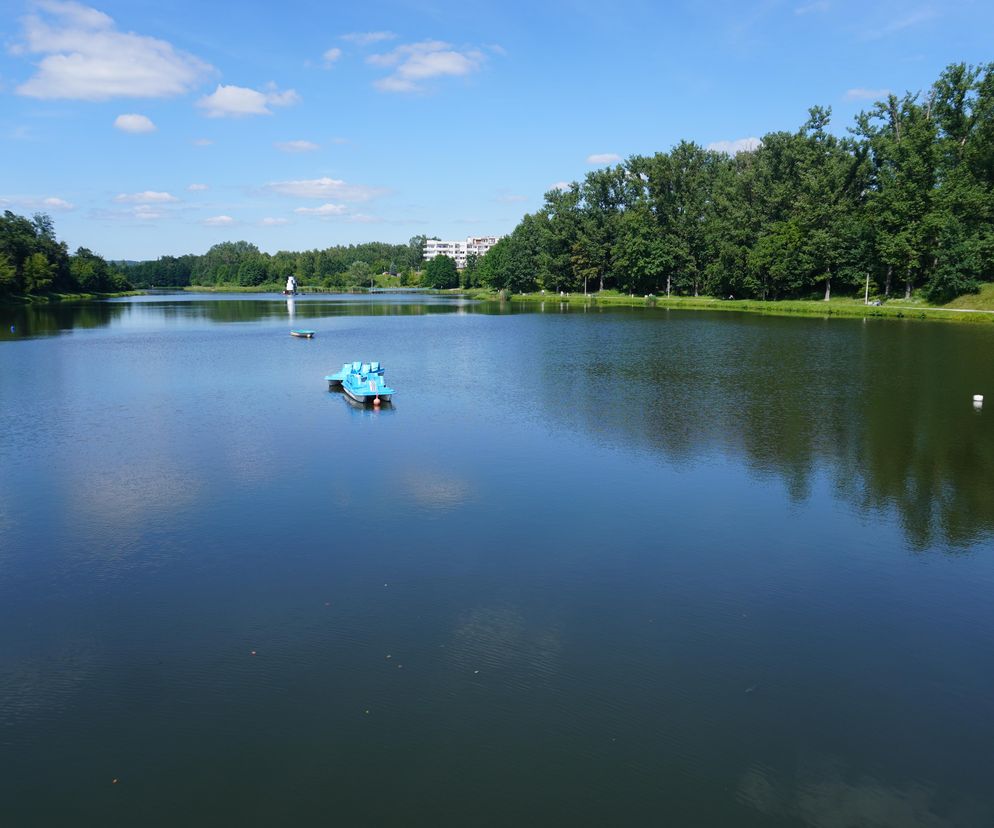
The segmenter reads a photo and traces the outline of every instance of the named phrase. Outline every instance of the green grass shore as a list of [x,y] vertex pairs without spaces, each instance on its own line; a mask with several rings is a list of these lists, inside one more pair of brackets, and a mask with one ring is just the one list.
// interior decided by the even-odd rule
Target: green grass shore
[[[961,296],[947,305],[940,306],[930,305],[919,298],[888,300],[884,305],[866,305],[861,297],[836,297],[827,302],[823,300],[775,300],[771,301],[723,299],[705,296],[694,297],[636,296],[610,291],[589,294],[575,293],[564,296],[552,292],[515,294],[505,298],[512,303],[565,303],[571,306],[584,304],[611,307],[650,307],[666,309],[733,311],[775,315],[826,317],[861,317],[918,320],[938,320],[989,324],[994,322],[994,284],[988,284],[978,293]],[[501,298],[499,294],[486,290],[463,291],[466,296],[483,300],[497,300]]]
[[53,293],[23,294],[0,296],[0,304],[11,304],[15,305],[55,303],[60,302],[89,301],[123,297],[144,295],[147,291],[141,290],[106,293]]

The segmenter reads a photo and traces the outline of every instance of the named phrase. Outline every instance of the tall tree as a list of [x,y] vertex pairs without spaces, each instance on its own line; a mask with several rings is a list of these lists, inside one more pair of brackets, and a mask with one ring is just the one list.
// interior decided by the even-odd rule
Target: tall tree
[[448,289],[458,287],[459,283],[458,271],[455,261],[447,256],[439,254],[427,262],[422,280],[422,284],[426,287],[437,289]]

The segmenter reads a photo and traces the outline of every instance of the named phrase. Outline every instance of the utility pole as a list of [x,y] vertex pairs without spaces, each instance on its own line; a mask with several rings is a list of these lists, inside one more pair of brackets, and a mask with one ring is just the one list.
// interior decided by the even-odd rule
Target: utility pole
[[868,306],[869,277],[869,273],[867,270],[866,279],[865,295],[864,304]]

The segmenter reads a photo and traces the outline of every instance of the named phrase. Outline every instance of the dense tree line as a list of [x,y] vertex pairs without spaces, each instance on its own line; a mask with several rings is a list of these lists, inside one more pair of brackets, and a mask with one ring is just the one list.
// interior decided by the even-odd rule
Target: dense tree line
[[869,280],[876,295],[891,296],[921,291],[929,300],[944,301],[994,279],[994,64],[977,67],[950,65],[926,94],[891,95],[858,117],[845,138],[828,132],[831,110],[815,106],[799,131],[767,133],[757,150],[730,156],[683,141],[669,152],[633,157],[613,167],[590,172],[583,181],[546,193],[543,208],[527,216],[479,262],[479,278],[492,289],[582,291],[611,288],[634,293],[734,296],[743,298],[830,297],[833,290],[853,293]]
[[119,269],[88,249],[81,247],[71,255],[66,244],[57,240],[52,219],[44,214],[36,214],[30,219],[6,210],[0,220],[0,296],[51,292],[66,293],[81,293],[120,292],[132,288],[127,278]]
[[326,287],[368,285],[372,276],[386,272],[404,276],[422,266],[425,236],[415,236],[406,244],[391,244],[375,242],[299,252],[280,251],[272,255],[261,251],[248,241],[226,242],[215,245],[202,255],[164,256],[154,261],[145,261],[131,264],[127,272],[134,283],[142,287],[199,285],[204,286],[226,285],[255,286],[281,284],[292,274],[300,284]]

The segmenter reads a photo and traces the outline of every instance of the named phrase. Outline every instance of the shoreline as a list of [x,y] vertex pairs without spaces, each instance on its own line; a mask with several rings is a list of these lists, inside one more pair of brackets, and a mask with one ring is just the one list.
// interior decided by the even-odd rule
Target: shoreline
[[[800,316],[814,318],[870,318],[977,323],[994,323],[994,309],[921,305],[917,300],[891,300],[885,305],[865,305],[861,299],[842,297],[825,302],[821,300],[786,300],[724,299],[706,296],[634,296],[608,291],[588,294],[524,293],[508,295],[482,288],[440,290],[426,289],[417,292],[425,295],[460,296],[474,300],[524,305],[555,303],[572,307],[641,307],[646,309],[728,311],[780,316]],[[159,289],[182,292],[245,294],[275,294],[283,298],[281,288],[268,286],[223,286],[217,285],[152,288],[110,293],[49,294],[8,296],[0,299],[0,305],[23,306],[93,301],[132,296],[142,296]],[[299,295],[344,294],[372,294],[368,288],[334,288],[318,289],[301,286],[305,290]],[[989,297],[976,294],[981,304]],[[961,296],[955,303],[963,304]]]
[[831,300],[827,303],[822,300],[740,300],[701,296],[697,297],[675,297],[633,296],[608,292],[593,294],[572,294],[564,296],[552,293],[533,293],[515,294],[504,299],[497,293],[479,289],[472,289],[461,293],[471,298],[492,301],[506,301],[512,304],[558,303],[571,306],[638,307],[657,309],[731,311],[781,316],[872,318],[980,323],[994,323],[994,310],[967,308],[952,308],[921,305],[912,300],[906,305],[904,300],[892,300],[885,305],[873,306],[848,297]]
[[63,302],[88,301],[97,301],[114,298],[145,295],[148,291],[142,290],[132,290],[128,291],[105,293],[82,293],[64,294],[56,293],[12,295],[0,298],[0,306],[21,306],[41,304],[55,304]]

